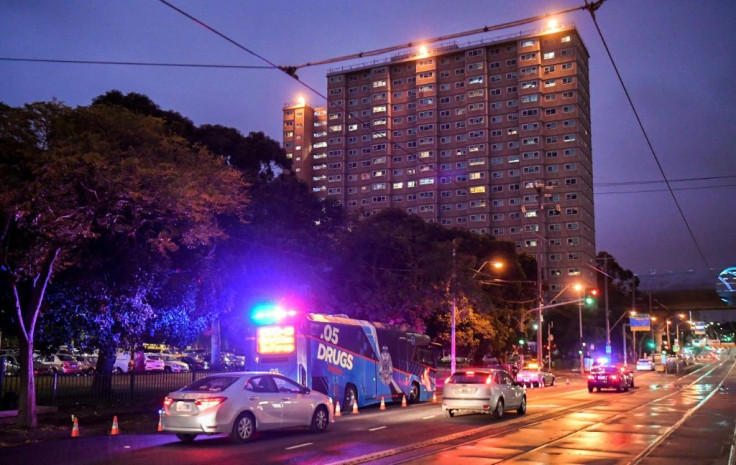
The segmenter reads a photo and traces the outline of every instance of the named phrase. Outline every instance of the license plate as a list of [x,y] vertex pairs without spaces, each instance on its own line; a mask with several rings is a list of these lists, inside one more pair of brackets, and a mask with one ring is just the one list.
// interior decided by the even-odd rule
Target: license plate
[[181,401],[177,403],[176,411],[181,412],[191,412],[192,410],[192,406],[190,402],[181,402]]
[[598,376],[598,380],[606,380],[606,377],[604,376]]

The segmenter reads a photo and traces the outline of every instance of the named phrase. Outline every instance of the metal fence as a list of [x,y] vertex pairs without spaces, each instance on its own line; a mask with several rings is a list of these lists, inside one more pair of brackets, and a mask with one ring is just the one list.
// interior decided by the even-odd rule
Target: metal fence
[[[100,378],[95,385],[95,375],[71,375],[55,374],[35,376],[37,405],[55,406],[59,407],[82,404],[112,404],[140,400],[152,400],[159,396],[162,401],[165,395],[203,377],[215,373],[206,371],[175,373],[153,372],[104,375],[107,379]],[[20,390],[21,377],[16,375],[5,375],[0,372],[0,409],[14,409]],[[106,386],[99,389],[99,385]],[[110,388],[105,387],[109,384]]]

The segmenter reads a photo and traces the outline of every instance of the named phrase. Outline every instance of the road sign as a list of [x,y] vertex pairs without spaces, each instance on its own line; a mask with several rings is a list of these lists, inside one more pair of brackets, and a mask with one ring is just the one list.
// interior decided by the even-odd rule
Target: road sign
[[610,345],[606,345],[606,354],[611,354],[612,352],[611,346]]
[[632,332],[641,331],[650,331],[650,314],[638,314],[630,317],[630,327]]

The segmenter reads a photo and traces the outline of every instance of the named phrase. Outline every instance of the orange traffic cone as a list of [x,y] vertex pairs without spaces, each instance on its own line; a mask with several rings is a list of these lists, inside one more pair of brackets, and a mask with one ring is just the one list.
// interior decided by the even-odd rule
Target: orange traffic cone
[[437,398],[436,393],[433,393],[432,399],[432,403],[437,403]]
[[119,435],[120,433],[119,429],[118,424],[117,416],[114,416],[112,425],[110,433],[110,435]]
[[402,402],[401,406],[403,407],[407,407],[407,404],[406,395],[402,395]]
[[336,417],[340,417],[342,416],[341,411],[339,400],[337,403],[336,401],[334,416]]
[[357,414],[359,413],[358,409],[357,400],[354,400],[353,403],[352,414]]
[[73,415],[72,414],[73,426],[71,433],[71,438],[75,438],[79,437],[79,433],[78,418]]
[[380,410],[386,410],[386,407],[384,398],[383,396],[381,397]]
[[159,415],[159,420],[157,430],[158,432],[162,432],[163,430],[162,419],[163,415],[161,412]]

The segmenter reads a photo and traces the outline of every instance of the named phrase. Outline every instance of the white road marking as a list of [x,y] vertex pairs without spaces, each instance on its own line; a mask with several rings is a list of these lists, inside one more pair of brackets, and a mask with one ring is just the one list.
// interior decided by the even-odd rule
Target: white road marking
[[369,429],[370,432],[371,430],[371,432],[387,428],[386,426],[379,426],[381,427],[377,427]]
[[432,415],[428,416],[421,418],[425,420],[429,419],[434,418],[437,416],[435,415]]
[[312,441],[308,443],[305,443],[293,446],[287,447],[286,446],[285,450],[291,450],[308,446],[313,445]]

